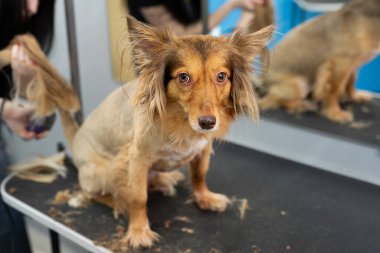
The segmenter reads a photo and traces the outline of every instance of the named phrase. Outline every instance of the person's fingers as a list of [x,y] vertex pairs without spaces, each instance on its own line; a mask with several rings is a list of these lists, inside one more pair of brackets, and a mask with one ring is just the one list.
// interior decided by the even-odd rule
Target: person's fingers
[[25,114],[29,115],[34,113],[36,108],[35,107],[34,105],[28,104],[29,105],[25,105],[24,108],[24,114]]
[[20,58],[23,63],[28,63],[28,58],[27,54],[26,54],[24,49],[22,48],[24,47],[20,47]]
[[21,46],[17,44],[12,47],[11,52],[11,65],[14,70],[21,74],[29,75],[34,73],[35,69],[35,64],[27,54],[25,50],[22,46]]
[[48,131],[44,131],[44,132],[36,134],[35,138],[38,140],[44,138],[48,135]]
[[26,52],[25,48],[21,46],[20,49],[20,55],[21,61],[25,64],[29,65],[29,66],[33,65],[33,62],[32,61]]
[[17,51],[18,45],[13,45],[11,51],[11,59],[14,60],[17,56]]
[[18,134],[19,136],[25,140],[30,140],[35,138],[35,133],[33,132],[31,132],[25,129],[26,130],[24,130]]
[[23,60],[23,58],[21,46],[18,45],[17,50],[17,57],[16,57],[19,64],[21,64]]
[[28,64],[31,68],[34,64],[31,59],[24,50],[25,60],[26,64]]
[[12,66],[16,68],[16,69],[19,68],[20,62],[20,49],[19,45],[14,45],[16,46],[13,46],[12,50],[12,54],[11,58],[12,62]]
[[15,45],[12,47],[11,58],[11,64],[13,69],[19,72],[22,72],[21,68],[21,64],[20,47],[19,45]]

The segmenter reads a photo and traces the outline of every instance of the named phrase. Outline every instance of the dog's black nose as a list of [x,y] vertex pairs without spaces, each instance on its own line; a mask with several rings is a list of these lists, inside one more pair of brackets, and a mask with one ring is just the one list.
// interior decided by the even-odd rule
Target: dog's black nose
[[216,118],[213,116],[202,116],[198,118],[198,120],[199,126],[203,129],[208,130],[213,129],[216,123]]

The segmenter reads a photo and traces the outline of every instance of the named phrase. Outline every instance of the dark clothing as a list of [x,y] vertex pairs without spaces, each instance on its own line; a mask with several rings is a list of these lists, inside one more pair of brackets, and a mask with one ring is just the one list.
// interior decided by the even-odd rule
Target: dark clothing
[[11,67],[9,66],[3,67],[5,68],[0,69],[0,97],[10,99],[10,93],[13,86],[13,84],[11,72]]
[[[30,253],[29,244],[25,231],[23,219],[21,214],[7,206],[2,200],[1,195],[0,196],[0,252],[9,253]],[[8,164],[9,166],[8,156],[6,153],[6,146],[0,133],[0,183],[6,175]],[[4,127],[0,122],[0,130]]]
[[185,25],[187,25],[199,21],[201,16],[201,0],[128,0],[127,2],[129,11],[131,15],[141,22],[148,23],[144,17],[141,12],[141,8],[148,7],[157,6],[161,5],[166,7],[166,8],[173,16],[177,21]]

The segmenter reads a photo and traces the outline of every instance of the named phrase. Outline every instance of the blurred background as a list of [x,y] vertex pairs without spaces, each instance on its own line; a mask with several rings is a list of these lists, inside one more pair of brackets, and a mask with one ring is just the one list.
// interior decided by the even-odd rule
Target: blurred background
[[[374,184],[380,185],[380,154],[379,150],[380,134],[376,135],[376,139],[369,143],[353,137],[355,135],[359,136],[361,132],[338,124],[321,121],[325,129],[334,128],[334,133],[307,127],[272,118],[268,113],[263,113],[262,119],[258,124],[245,119],[241,119],[233,125],[226,140],[234,143],[283,158]],[[134,70],[130,68],[131,60],[129,53],[123,55],[124,63],[122,64],[122,53],[126,41],[123,35],[126,29],[125,18],[127,11],[123,0],[83,0],[73,1],[75,22],[76,38],[79,66],[79,77],[83,106],[84,118],[115,89],[127,81],[135,78]],[[299,24],[328,11],[339,10],[342,1],[336,0],[311,0],[306,2],[321,2],[334,5],[322,5],[305,4],[305,0],[274,0],[276,25],[276,32],[269,48],[273,48],[292,29]],[[7,145],[6,149],[11,163],[27,160],[42,155],[48,156],[57,152],[57,143],[62,142],[66,144],[59,118],[47,138],[37,141],[26,142],[7,131],[3,131]],[[65,0],[56,0],[55,7],[55,28],[53,46],[49,56],[51,62],[68,81],[71,77],[66,17],[65,12]],[[379,74],[380,66],[380,56],[361,68],[357,82],[357,88],[367,90],[374,93],[378,97],[380,90]],[[223,22],[209,33],[215,35],[227,34],[233,31],[241,14],[240,10],[235,10],[226,17]],[[209,0],[208,5],[209,14],[213,13],[227,1],[221,0]],[[372,125],[380,124],[376,118]]]

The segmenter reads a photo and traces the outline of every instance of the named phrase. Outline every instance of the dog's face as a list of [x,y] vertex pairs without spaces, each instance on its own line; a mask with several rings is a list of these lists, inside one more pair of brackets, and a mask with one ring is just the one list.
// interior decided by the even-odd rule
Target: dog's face
[[184,114],[193,130],[200,132],[214,131],[218,129],[223,116],[231,114],[232,110],[231,91],[232,69],[225,39],[220,39],[209,37],[198,36],[194,37],[189,37],[179,38],[172,57],[167,65],[166,76],[167,81],[166,85],[167,103],[178,103],[181,107]]
[[229,38],[199,35],[178,37],[173,34],[167,29],[160,30],[143,25],[132,18],[128,18],[129,32],[133,40],[135,61],[139,71],[141,81],[136,101],[138,105],[143,106],[146,113],[152,119],[157,115],[162,117],[167,111],[168,106],[178,108],[177,115],[188,122],[192,129],[198,132],[210,132],[217,131],[226,120],[236,118],[241,112],[254,119],[258,119],[258,112],[251,77],[253,69],[252,64],[256,54],[264,48],[274,28],[267,28],[255,34],[236,33]]

